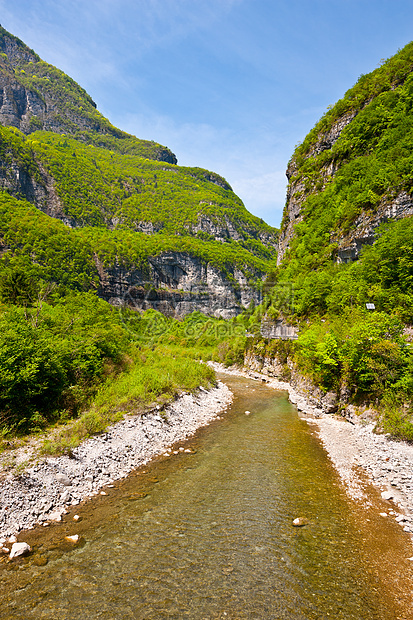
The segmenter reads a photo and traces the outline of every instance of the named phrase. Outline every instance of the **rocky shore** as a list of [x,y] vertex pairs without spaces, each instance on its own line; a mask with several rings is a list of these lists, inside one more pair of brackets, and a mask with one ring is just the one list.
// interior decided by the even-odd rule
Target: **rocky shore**
[[351,405],[345,417],[328,413],[328,404],[324,407],[316,406],[310,395],[301,393],[289,383],[247,368],[240,369],[234,368],[228,369],[219,364],[211,364],[216,371],[242,376],[262,381],[274,389],[288,391],[290,401],[295,404],[300,414],[316,431],[351,498],[367,504],[369,500],[364,490],[366,480],[377,487],[383,499],[383,518],[389,517],[397,520],[406,532],[413,534],[413,446],[405,442],[392,440],[389,435],[378,434],[374,433],[375,423],[369,415],[356,416]]
[[161,411],[155,409],[138,416],[127,416],[120,422],[112,426],[103,434],[88,439],[68,456],[44,458],[30,466],[19,476],[9,473],[0,484],[0,547],[8,538],[13,537],[21,530],[60,520],[67,507],[74,506],[100,492],[103,487],[118,479],[125,477],[134,469],[145,464],[157,455],[187,449],[182,446],[173,449],[167,448],[183,441],[195,433],[197,429],[209,423],[228,407],[232,400],[232,392],[221,381],[217,386],[208,391],[201,388],[196,394],[185,394]]

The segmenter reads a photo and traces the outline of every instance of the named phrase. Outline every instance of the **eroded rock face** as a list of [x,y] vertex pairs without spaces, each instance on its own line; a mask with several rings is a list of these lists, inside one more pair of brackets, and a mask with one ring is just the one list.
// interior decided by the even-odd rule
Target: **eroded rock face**
[[348,235],[339,241],[337,252],[337,262],[350,262],[358,258],[362,246],[367,244],[371,245],[375,241],[376,230],[380,225],[389,221],[401,219],[413,215],[413,200],[411,196],[403,191],[398,194],[392,201],[382,201],[377,210],[373,213],[362,213],[354,223],[354,227]]
[[223,242],[233,239],[237,241],[242,241],[246,234],[253,238],[258,240],[265,244],[273,247],[277,247],[278,239],[275,235],[261,230],[257,230],[252,227],[248,228],[244,226],[237,229],[233,222],[227,217],[222,218],[224,220],[214,221],[205,214],[199,215],[197,223],[192,228],[193,233],[206,233],[215,240]]
[[[286,202],[283,225],[279,234],[277,264],[281,263],[288,248],[291,240],[294,236],[294,228],[296,224],[302,221],[303,217],[302,210],[302,206],[308,196],[308,192],[304,180],[300,177],[294,179],[299,170],[294,157],[290,162],[287,169],[286,174],[289,184],[287,190]],[[344,129],[353,120],[359,111],[353,111],[338,119],[332,126],[329,131],[320,134],[317,141],[307,155],[305,159],[316,156],[325,150],[332,148]],[[320,176],[324,183],[333,177],[338,167],[330,163],[320,171]]]
[[[229,319],[238,315],[253,299],[255,303],[260,303],[260,292],[250,287],[243,272],[234,267],[228,275],[198,258],[183,252],[167,252],[149,259],[148,271],[138,268],[127,269],[118,264],[106,269],[96,258],[100,280],[99,295],[113,305],[120,307],[124,305],[137,310],[155,309],[168,316],[180,318],[194,311],[199,311],[207,315]],[[264,277],[262,272],[258,277]]]

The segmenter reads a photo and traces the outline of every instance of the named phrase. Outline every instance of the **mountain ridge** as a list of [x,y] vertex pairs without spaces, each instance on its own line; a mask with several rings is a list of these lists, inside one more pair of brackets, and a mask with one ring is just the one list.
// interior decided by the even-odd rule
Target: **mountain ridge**
[[[84,228],[78,234],[96,257],[102,254],[102,242],[115,249],[106,254],[104,270],[98,269],[102,279],[97,289],[100,295],[114,303],[121,303],[132,287],[151,286],[151,280],[133,279],[134,269],[120,277],[119,264],[131,265],[136,254],[134,246],[140,247],[139,256],[145,263],[144,272],[171,290],[184,286],[183,297],[190,293],[185,312],[202,309],[208,313],[207,296],[211,296],[210,312],[227,316],[226,299],[233,313],[238,314],[251,300],[259,301],[258,286],[276,255],[277,231],[247,211],[226,180],[216,173],[199,168],[178,166],[176,156],[168,149],[154,142],[140,140],[116,128],[99,113],[93,100],[83,89],[61,71],[43,61],[19,39],[0,28],[0,154],[0,187],[17,200],[26,200],[48,216],[60,220],[71,229]],[[208,269],[219,270],[206,287],[203,279],[169,278],[173,255],[175,273],[185,272],[189,264],[191,274],[201,274],[196,262],[201,260]],[[156,256],[158,272],[163,251],[166,260],[162,277],[155,277],[151,257]],[[18,247],[14,244],[2,255],[4,264],[12,258]],[[42,255],[45,261],[54,251],[44,249]],[[202,302],[194,302],[201,290],[203,297]],[[46,224],[38,220],[39,234]],[[170,307],[172,315],[180,310]],[[51,271],[44,263],[44,273]],[[107,263],[109,253],[113,265]],[[217,289],[220,301],[216,303]],[[165,298],[165,289],[159,294]]]

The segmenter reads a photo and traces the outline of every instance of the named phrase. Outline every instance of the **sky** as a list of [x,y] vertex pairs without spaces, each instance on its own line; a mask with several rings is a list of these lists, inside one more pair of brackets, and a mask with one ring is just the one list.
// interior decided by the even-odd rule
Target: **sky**
[[225,177],[250,211],[273,226],[279,226],[285,201],[286,185],[285,169],[295,148],[331,104],[335,103],[357,80],[360,75],[371,71],[413,39],[413,1],[404,0],[0,0],[0,23],[37,52],[42,59],[60,68],[78,82],[93,98],[101,112],[116,126],[141,138],[153,140],[169,147],[177,155],[179,165],[198,166],[217,172]]

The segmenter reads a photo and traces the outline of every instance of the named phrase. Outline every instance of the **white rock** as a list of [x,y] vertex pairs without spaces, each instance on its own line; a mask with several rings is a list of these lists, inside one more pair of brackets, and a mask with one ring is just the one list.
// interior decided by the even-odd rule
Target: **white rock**
[[1,550],[1,551],[3,554],[7,554],[11,551],[6,547],[2,547]]
[[13,535],[9,537],[7,542],[10,543],[16,543],[17,541],[17,540],[16,536]]
[[73,520],[76,521],[82,520],[81,519],[80,515],[77,515],[77,514],[73,516]]
[[54,512],[50,514],[48,518],[52,521],[57,522],[61,522],[62,520],[62,518],[60,512]]
[[245,411],[245,415],[248,415],[246,416],[250,415],[251,412],[247,410]]
[[394,496],[393,492],[389,491],[384,491],[381,493],[381,497],[386,500],[389,500],[394,498]]
[[384,513],[380,513],[379,512],[380,516],[385,517],[389,516],[386,514],[388,513],[382,512]]
[[58,473],[55,477],[57,481],[64,485],[65,486],[71,486],[71,481],[68,477],[68,476],[62,473]]
[[22,543],[14,543],[11,549],[10,554],[10,559],[17,557],[22,556],[30,552],[31,550],[30,546],[26,543],[24,542],[20,542]]
[[101,490],[100,495],[105,496],[108,494],[104,491],[102,491]]
[[65,536],[65,539],[70,542],[75,543],[77,543],[79,539],[79,535],[77,534],[75,535],[69,536]]

